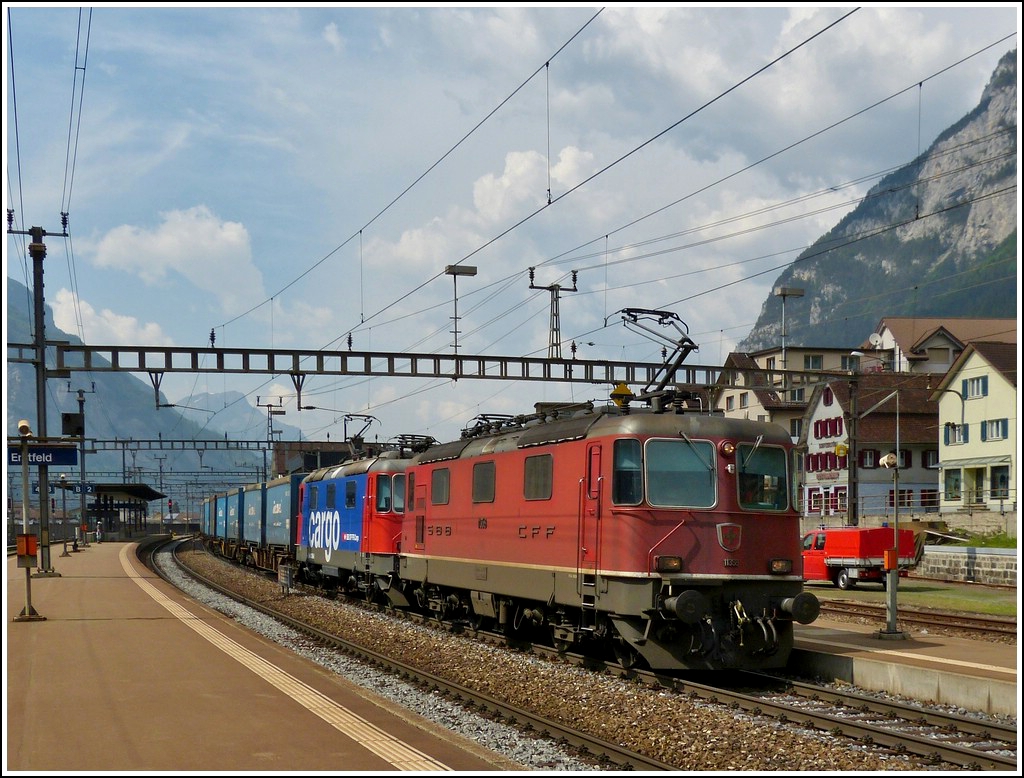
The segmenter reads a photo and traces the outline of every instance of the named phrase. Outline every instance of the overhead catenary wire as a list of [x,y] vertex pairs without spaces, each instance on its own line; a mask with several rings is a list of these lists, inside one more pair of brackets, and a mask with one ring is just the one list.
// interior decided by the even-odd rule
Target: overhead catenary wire
[[[361,299],[360,301],[360,319],[365,319],[364,310],[362,310]],[[492,322],[498,319],[499,317],[497,316],[491,320]]]
[[[600,9],[546,60],[545,64],[537,68],[522,82],[452,146],[381,209],[355,233],[276,292],[279,296],[343,248],[386,213],[445,160],[531,81],[556,57],[561,53],[599,16],[604,9]],[[266,304],[265,300],[218,326],[224,327],[243,318]],[[433,277],[407,294],[411,294],[427,285]]]
[[[809,141],[904,94],[918,85],[931,80],[959,65],[1006,41],[1013,36],[1008,35],[938,70],[925,78],[903,88],[807,135],[802,138],[735,171],[670,203],[605,233],[600,237],[584,243],[551,259],[535,264],[539,267],[555,262],[566,256],[599,240],[607,240],[609,236],[618,233],[691,198],[729,180]],[[603,168],[556,199],[559,200],[602,173],[648,144],[654,139],[665,134],[669,130],[664,130],[655,136],[621,157],[615,162]],[[543,207],[538,209],[470,253],[458,260],[460,263],[466,261],[487,246],[492,244],[511,231],[542,211]],[[670,129],[738,87],[742,81],[723,92],[718,96],[673,124]],[[402,299],[414,294],[442,274],[438,273],[430,279],[403,295]],[[821,34],[823,30],[774,60],[773,63],[805,44],[814,37]],[[397,304],[397,300],[377,311],[371,318],[374,318]],[[891,168],[873,176],[878,176],[899,168]],[[358,332],[358,327],[348,330],[348,332]],[[328,349],[335,340],[322,347]],[[769,66],[766,65],[756,72],[761,72]],[[756,73],[743,80],[750,80]],[[482,290],[478,290],[469,294],[470,296]],[[762,274],[746,277],[755,278]],[[577,261],[577,256],[571,261]]]
[[[858,9],[854,9],[810,36],[778,56],[656,134],[582,180],[541,207],[537,208],[453,263],[457,265],[465,262],[528,222],[546,209],[576,192],[666,134],[794,53],[851,16]],[[404,293],[369,317],[368,321],[390,309],[443,274],[442,270],[411,290]]]

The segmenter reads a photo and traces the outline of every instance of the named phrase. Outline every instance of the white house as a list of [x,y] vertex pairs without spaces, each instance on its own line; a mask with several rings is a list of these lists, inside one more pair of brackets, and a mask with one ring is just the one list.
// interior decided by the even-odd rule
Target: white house
[[[803,515],[819,516],[822,524],[833,526],[861,524],[861,517],[872,516],[874,523],[890,519],[897,512],[908,516],[938,510],[939,490],[936,469],[939,456],[936,434],[938,408],[927,385],[938,383],[939,375],[880,372],[852,374],[850,378],[817,385],[809,403],[799,447],[803,454]],[[889,453],[894,455],[898,467],[885,467]]]
[[977,341],[969,343],[934,390],[932,397],[939,403],[940,428],[940,459],[939,463],[941,491],[940,512],[971,510],[1017,510],[1017,469],[1016,460],[1019,411],[1016,386],[1017,346],[1013,343]]

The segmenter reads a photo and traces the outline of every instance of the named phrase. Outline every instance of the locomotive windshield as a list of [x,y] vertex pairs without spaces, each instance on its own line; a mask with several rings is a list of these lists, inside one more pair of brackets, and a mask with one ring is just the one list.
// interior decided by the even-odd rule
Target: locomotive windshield
[[739,490],[739,500],[741,508],[756,510],[785,510],[789,504],[789,498],[785,450],[777,447],[741,444],[737,448],[736,458],[738,471],[737,483]]
[[651,439],[646,444],[647,497],[650,505],[670,507],[712,507],[716,502],[714,447],[710,442],[681,439]]
[[404,513],[404,494],[405,478],[404,474],[379,474],[376,478],[376,511],[381,512],[393,511],[397,513]]

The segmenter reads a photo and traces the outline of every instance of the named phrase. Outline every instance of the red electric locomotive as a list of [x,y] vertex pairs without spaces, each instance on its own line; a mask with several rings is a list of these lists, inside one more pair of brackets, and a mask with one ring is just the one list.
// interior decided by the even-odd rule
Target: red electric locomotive
[[[786,430],[776,424],[730,418],[695,410],[661,385],[650,408],[576,406],[552,407],[527,418],[485,417],[459,441],[433,447],[415,456],[406,471],[406,508],[402,523],[399,575],[409,600],[443,618],[462,619],[476,625],[498,625],[509,634],[545,632],[557,646],[611,652],[625,666],[644,663],[655,669],[784,668],[793,645],[793,622],[810,623],[818,617],[819,603],[802,585],[799,516],[793,506],[790,469],[792,442]],[[684,337],[676,364],[695,347]]]
[[614,407],[555,412],[553,420],[534,419],[506,430],[435,447],[415,457],[406,472],[407,503],[402,528],[399,578],[416,583],[413,599],[443,617],[502,626],[507,632],[546,629],[557,646],[609,649],[627,666],[641,659],[654,669],[776,668],[785,666],[793,642],[793,622],[810,623],[818,616],[818,600],[802,588],[798,516],[791,504],[788,433],[778,425],[687,413],[623,412]]

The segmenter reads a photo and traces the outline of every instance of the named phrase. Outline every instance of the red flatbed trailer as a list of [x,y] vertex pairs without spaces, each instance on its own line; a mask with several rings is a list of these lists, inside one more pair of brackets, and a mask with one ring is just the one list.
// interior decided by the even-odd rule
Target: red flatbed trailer
[[[866,528],[852,527],[818,529],[804,535],[802,545],[803,575],[804,581],[830,581],[841,589],[848,589],[859,581],[877,582],[886,587],[887,573],[891,566],[886,558],[895,549],[895,533],[892,528],[882,527]],[[915,532],[910,529],[899,529],[898,568],[900,577],[907,577],[909,568],[916,564]]]

